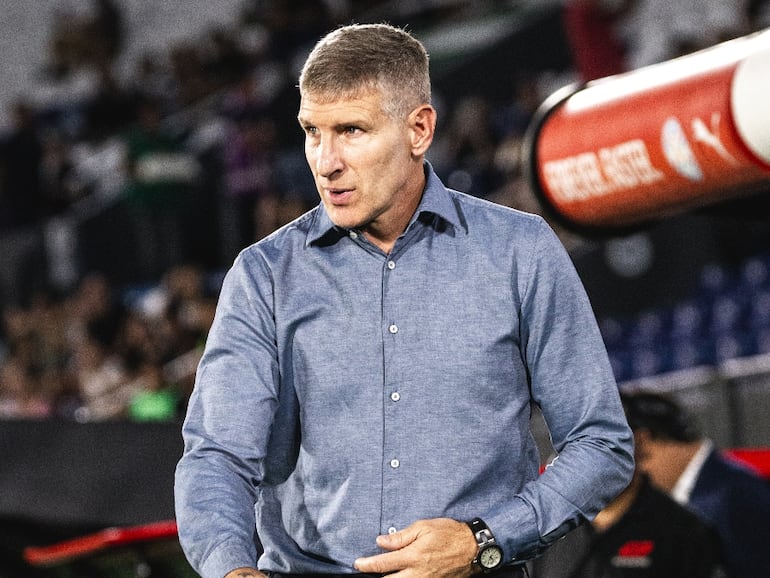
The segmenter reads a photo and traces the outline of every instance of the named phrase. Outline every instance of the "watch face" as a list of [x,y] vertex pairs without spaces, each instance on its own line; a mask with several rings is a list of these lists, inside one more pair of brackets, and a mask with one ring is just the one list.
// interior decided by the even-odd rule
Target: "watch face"
[[500,547],[496,546],[491,546],[482,550],[479,555],[478,561],[481,567],[486,569],[493,568],[500,564],[502,560],[502,551]]

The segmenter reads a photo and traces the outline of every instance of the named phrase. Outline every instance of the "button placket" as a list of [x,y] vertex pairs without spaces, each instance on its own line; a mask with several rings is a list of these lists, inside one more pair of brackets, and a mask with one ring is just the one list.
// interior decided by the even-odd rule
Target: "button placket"
[[383,395],[382,399],[385,404],[385,419],[383,473],[383,518],[388,521],[385,526],[386,531],[392,533],[397,531],[400,519],[403,515],[400,497],[403,493],[404,473],[401,468],[407,463],[401,461],[402,444],[398,440],[399,423],[403,417],[402,412],[403,396],[399,390],[403,377],[398,353],[403,337],[400,324],[402,313],[402,305],[398,296],[398,288],[403,280],[397,275],[398,261],[390,256],[386,256],[381,263],[383,298],[382,314],[385,360],[386,364]]

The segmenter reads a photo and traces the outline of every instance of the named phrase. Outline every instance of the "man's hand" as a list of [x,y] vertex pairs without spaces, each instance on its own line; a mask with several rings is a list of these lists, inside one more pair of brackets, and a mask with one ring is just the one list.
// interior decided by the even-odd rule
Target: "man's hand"
[[251,568],[239,568],[228,573],[224,578],[267,578],[267,576],[255,569]]
[[468,524],[447,518],[418,521],[401,531],[388,535],[382,535],[377,538],[377,545],[388,552],[356,560],[354,565],[357,570],[366,573],[392,574],[393,578],[416,578],[420,577],[453,578],[464,578],[473,574],[472,562],[477,552],[477,545]]

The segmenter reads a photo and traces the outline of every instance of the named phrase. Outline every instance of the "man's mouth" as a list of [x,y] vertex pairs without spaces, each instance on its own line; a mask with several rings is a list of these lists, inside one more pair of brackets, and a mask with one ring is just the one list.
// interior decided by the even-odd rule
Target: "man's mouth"
[[325,188],[325,191],[328,197],[333,203],[338,204],[342,204],[348,201],[352,195],[353,189],[333,188]]

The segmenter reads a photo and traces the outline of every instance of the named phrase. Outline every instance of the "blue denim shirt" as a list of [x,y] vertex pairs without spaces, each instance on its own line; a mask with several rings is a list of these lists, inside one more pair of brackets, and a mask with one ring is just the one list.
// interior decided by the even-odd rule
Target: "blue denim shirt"
[[[260,569],[287,572],[352,572],[355,558],[378,553],[375,537],[425,518],[484,519],[503,547],[507,563],[526,558],[599,510],[628,483],[633,468],[632,443],[608,360],[587,296],[564,248],[543,219],[446,189],[427,164],[428,181],[422,200],[409,226],[388,256],[355,231],[336,229],[321,206],[242,252],[226,276],[183,428],[185,450],[177,469],[175,492],[180,541],[193,565],[205,578],[220,578],[233,568],[258,564]],[[560,457],[539,476],[539,454],[529,428],[531,401],[540,405]]]

